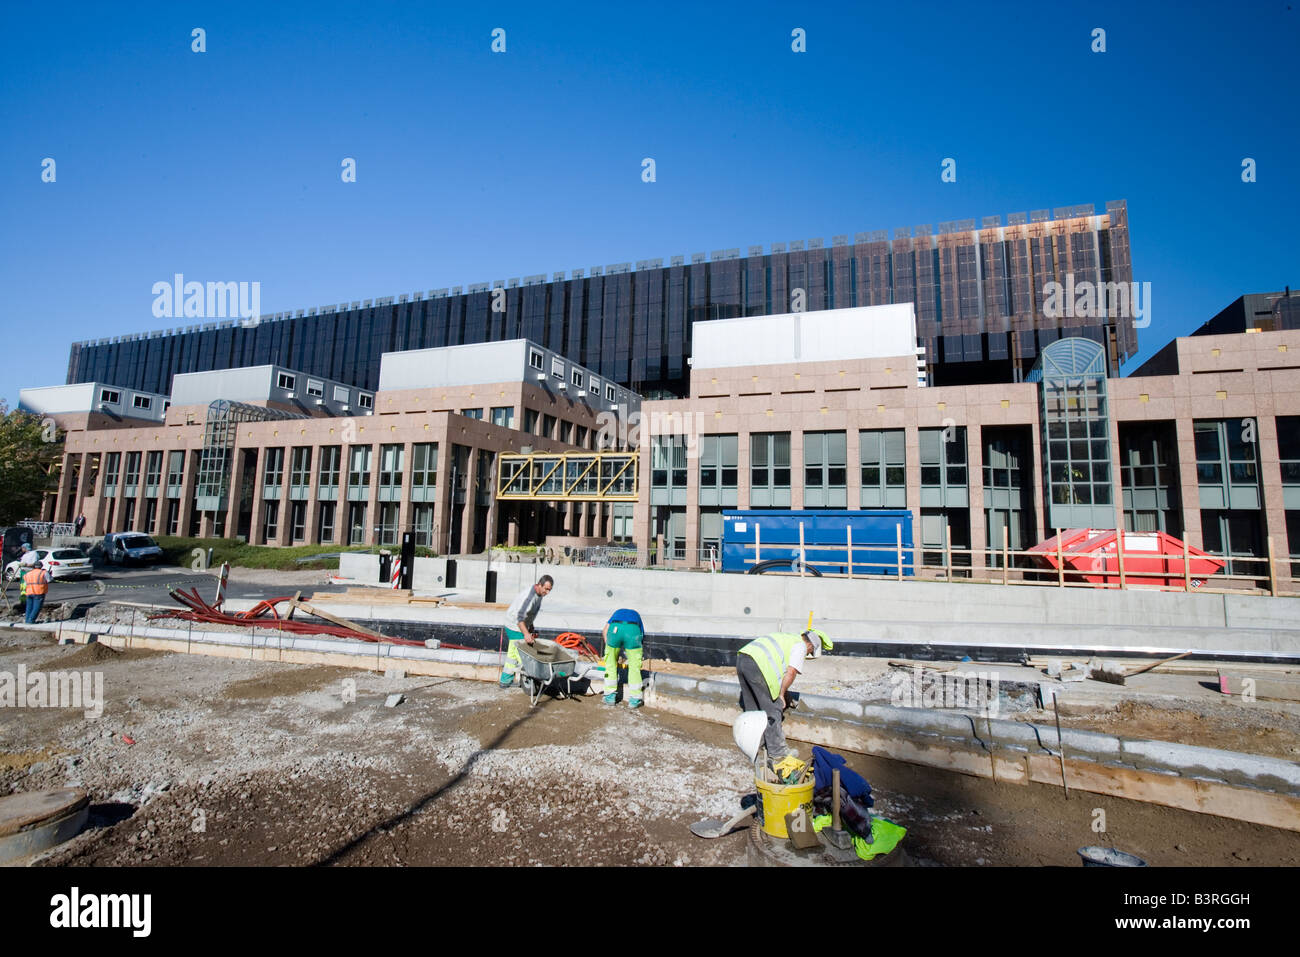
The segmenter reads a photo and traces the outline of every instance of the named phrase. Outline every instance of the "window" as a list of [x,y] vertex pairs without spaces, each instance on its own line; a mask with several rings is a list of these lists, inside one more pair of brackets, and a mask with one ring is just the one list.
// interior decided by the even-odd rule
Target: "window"
[[491,410],[491,420],[494,425],[502,426],[508,428],[513,428],[514,424],[514,406],[507,406],[505,407],[493,407]]
[[[1047,436],[1046,458],[1049,470],[1047,475],[1053,506],[1104,506],[1097,518],[1108,517],[1110,525],[1115,520],[1109,509],[1111,502],[1110,444],[1104,378],[1063,376],[1043,379],[1042,389]],[[1068,519],[1084,520],[1095,513],[1053,509],[1049,514],[1049,522],[1055,527],[1072,527]]]
[[403,483],[404,444],[384,444],[380,450],[380,501],[396,501],[400,499],[400,494]]
[[571,370],[571,384],[575,386],[580,390],[583,386],[583,375],[581,371],[577,369]]
[[279,373],[277,377],[277,386],[279,389],[291,391],[295,388],[295,376],[285,373]]
[[737,503],[738,465],[738,435],[703,435],[700,440],[699,455],[700,484],[699,493],[699,504],[704,507],[717,505],[735,507]]
[[368,409],[373,407],[373,396],[365,393],[358,393],[358,403],[359,407]]
[[142,395],[133,395],[133,407],[137,409],[146,410],[151,409],[152,403],[151,397]]
[[562,360],[556,358],[552,360],[551,371],[551,376],[556,379],[563,381],[564,379],[564,364]]
[[544,414],[542,420],[542,427],[541,436],[553,439],[557,420],[557,416],[548,415]]
[[905,432],[901,430],[873,430],[859,431],[861,481],[860,504],[864,507],[906,507]]
[[178,487],[182,485],[184,480],[184,451],[173,451],[169,453],[168,464],[167,485],[170,487]]
[[349,520],[347,545],[364,544],[365,538],[367,504],[359,502],[349,504]]
[[164,415],[169,409],[171,404],[170,400],[165,400],[163,404],[163,409]]
[[434,506],[427,504],[417,504],[413,506],[412,516],[415,545],[433,546],[433,526]]
[[323,388],[323,382],[319,380],[308,379],[307,382],[306,392],[309,397],[323,397],[324,393]]
[[773,507],[788,508],[790,504],[790,433],[751,433],[751,481],[751,507]]
[[126,458],[126,466],[124,480],[126,486],[133,487],[139,483],[140,474],[141,456],[141,452],[128,452]]
[[[1282,486],[1300,487],[1300,417],[1279,416],[1276,420]],[[1287,500],[1285,504],[1288,509],[1300,508],[1300,501],[1294,504]]]
[[574,444],[581,448],[585,449],[590,448],[589,441],[589,428],[584,426],[579,426],[576,430]]
[[1249,419],[1194,421],[1194,432],[1200,505],[1201,509],[1257,509],[1261,507],[1256,435],[1257,421]]
[[146,461],[145,480],[146,487],[155,487],[159,485],[161,478],[163,454],[161,451],[157,451],[147,453]]
[[311,447],[294,447],[292,451],[290,483],[290,493],[292,499],[305,499],[308,495],[311,478]]
[[560,432],[559,437],[560,441],[566,444],[571,444],[573,424],[567,421],[560,421]]
[[117,485],[119,476],[121,453],[115,452],[107,454],[105,461],[104,480],[105,494],[110,495],[114,494],[113,490]]
[[806,432],[803,437],[804,443],[804,508],[832,507],[843,508],[847,506],[846,480],[846,432]]
[[[931,504],[964,504],[967,485],[966,452],[966,426],[950,426],[943,429],[921,429],[918,436],[920,449],[921,485],[923,489],[937,490],[943,501],[937,501]],[[960,492],[952,503],[946,500],[949,489]]]
[[339,483],[339,478],[341,463],[341,446],[326,446],[321,448],[319,477],[318,481],[321,487],[337,487]]
[[1172,422],[1161,423],[1125,423],[1119,425],[1120,456],[1119,469],[1121,478],[1125,528],[1134,532],[1161,531],[1182,537],[1179,478],[1177,467],[1175,426]]
[[278,534],[278,523],[280,502],[276,501],[267,501],[265,505],[264,540],[269,542],[276,538]]
[[523,431],[530,434],[535,434],[540,413],[536,410],[528,409],[524,409],[524,426]]
[[120,403],[120,394],[117,390],[103,389],[100,392],[100,402],[115,405]]
[[293,501],[291,505],[291,533],[292,541],[300,542],[305,540],[306,532],[306,519],[307,501]]
[[601,393],[601,385],[599,380],[596,377],[592,376],[588,379],[587,391],[591,394],[599,397]]
[[370,472],[371,446],[354,446],[350,448],[350,461],[348,483],[348,498],[354,498],[354,492],[360,493],[357,497],[363,498],[367,497],[367,492],[370,481]]
[[264,475],[264,485],[275,487],[276,495],[283,480],[284,460],[284,447],[266,448]]
[[335,386],[333,392],[334,401],[346,404],[350,401],[350,392],[348,388],[344,386]]
[[394,503],[381,503],[379,507],[379,545],[398,545],[398,516],[399,504]]
[[322,543],[333,542],[335,538],[335,526],[336,502],[322,502],[319,506],[319,538]]
[[413,445],[412,468],[412,501],[433,502],[436,498],[436,488],[438,461],[438,443],[418,443]]
[[483,419],[483,408],[468,408],[461,410],[460,414],[470,419],[481,420]]
[[608,402],[616,402],[616,390],[614,384],[606,384],[606,398]]
[[542,353],[536,350],[530,349],[529,354],[529,366],[540,371],[544,368],[543,361],[543,357]]

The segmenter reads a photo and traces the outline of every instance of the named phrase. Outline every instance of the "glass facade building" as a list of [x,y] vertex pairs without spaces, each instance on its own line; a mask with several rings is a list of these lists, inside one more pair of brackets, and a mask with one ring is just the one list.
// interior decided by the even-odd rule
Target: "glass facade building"
[[280,313],[253,324],[233,320],[72,345],[67,382],[96,381],[169,395],[175,374],[272,363],[372,390],[377,388],[382,353],[526,337],[650,398],[686,396],[692,325],[696,321],[907,302],[915,303],[919,331],[934,385],[1021,381],[1046,345],[1068,335],[1090,339],[1102,346],[1110,375],[1137,349],[1134,323],[1114,298],[1059,316],[1050,299],[1052,282],[1064,287],[1132,282],[1126,204],[1109,202],[1101,215],[1090,205],[989,217],[912,228],[834,236],[828,246],[819,239],[735,249],[631,263],[477,285]]

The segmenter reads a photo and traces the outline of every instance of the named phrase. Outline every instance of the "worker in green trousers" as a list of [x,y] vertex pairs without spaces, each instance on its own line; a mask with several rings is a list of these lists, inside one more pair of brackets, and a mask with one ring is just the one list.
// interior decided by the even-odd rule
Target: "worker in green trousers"
[[603,700],[605,704],[615,704],[617,700],[618,674],[618,662],[620,651],[626,655],[628,671],[626,694],[630,708],[642,707],[642,676],[641,667],[643,651],[644,627],[638,612],[630,609],[619,609],[612,614],[603,631],[605,646],[605,694]]

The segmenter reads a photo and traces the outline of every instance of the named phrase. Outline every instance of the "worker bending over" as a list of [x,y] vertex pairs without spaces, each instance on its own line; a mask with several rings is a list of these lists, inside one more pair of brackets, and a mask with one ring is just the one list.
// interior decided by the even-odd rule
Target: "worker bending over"
[[535,641],[534,621],[540,609],[542,600],[553,588],[553,577],[544,574],[535,585],[527,586],[511,603],[506,614],[505,631],[508,642],[507,655],[499,681],[501,688],[508,688],[514,685],[516,666],[522,667],[522,659],[516,645],[521,640],[532,646]]
[[768,720],[764,741],[769,761],[775,767],[790,755],[785,739],[782,726],[784,712],[788,705],[787,694],[797,675],[802,673],[806,656],[819,656],[823,650],[832,650],[833,644],[823,631],[809,628],[801,634],[777,633],[761,637],[743,646],[738,652],[737,671],[741,694],[741,708],[745,711],[764,711]]
[[612,614],[603,631],[605,646],[605,694],[603,700],[605,704],[615,704],[617,700],[619,652],[624,651],[627,660],[628,674],[626,692],[630,709],[642,707],[642,677],[641,666],[643,650],[644,628],[639,613],[630,609],[619,609]]

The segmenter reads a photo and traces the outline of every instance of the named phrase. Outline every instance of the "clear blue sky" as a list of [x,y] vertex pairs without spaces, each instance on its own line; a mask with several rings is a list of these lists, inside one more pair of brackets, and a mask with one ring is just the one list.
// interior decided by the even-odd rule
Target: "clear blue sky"
[[[1213,4],[993,3],[783,4],[434,5],[377,3],[8,5],[0,38],[0,327],[12,349],[0,393],[13,406],[20,386],[63,383],[71,341],[179,325],[152,317],[152,284],[179,272],[199,281],[260,281],[263,313],[624,261],[1092,202],[1129,201],[1134,279],[1152,282],[1153,326],[1139,333],[1143,357],[1175,335],[1187,333],[1241,293],[1300,285],[1297,92],[1300,0]],[[940,182],[942,158],[957,159],[957,183]],[[356,158],[358,182],[340,182],[342,158]],[[191,28],[206,29],[207,53],[191,53]],[[642,157],[657,160],[657,183],[641,182]],[[489,51],[494,27],[506,29],[507,53]],[[1242,158],[1256,159],[1258,182],[1241,182]],[[41,183],[43,158],[57,160],[57,182]],[[807,53],[791,52],[791,30],[806,30]],[[1094,27],[1106,29],[1106,53],[1090,51]]]

